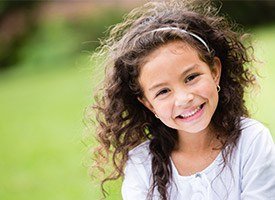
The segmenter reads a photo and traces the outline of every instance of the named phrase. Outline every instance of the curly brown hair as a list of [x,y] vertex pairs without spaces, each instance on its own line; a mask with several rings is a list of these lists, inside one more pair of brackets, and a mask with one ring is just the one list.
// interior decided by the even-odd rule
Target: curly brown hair
[[[199,54],[200,59],[209,65],[213,67],[214,57],[218,57],[222,65],[220,84],[219,100],[217,108],[212,118],[212,122],[219,131],[216,136],[222,143],[221,149],[225,166],[228,163],[241,131],[240,122],[242,117],[248,116],[248,111],[245,105],[244,96],[245,88],[256,83],[250,65],[253,60],[253,49],[250,44],[244,45],[244,34],[237,30],[235,24],[230,22],[223,17],[217,15],[218,9],[209,1],[173,1],[153,1],[133,10],[125,17],[123,22],[118,24],[110,29],[109,36],[104,40],[97,54],[106,58],[104,63],[106,71],[104,83],[96,95],[93,107],[96,114],[96,136],[99,143],[94,152],[94,164],[101,172],[105,167],[107,163],[112,162],[113,170],[105,176],[101,183],[103,194],[107,194],[103,187],[105,181],[114,180],[124,176],[123,172],[128,156],[129,151],[146,140],[150,140],[149,149],[152,156],[152,163],[153,183],[147,197],[152,197],[153,192],[156,187],[163,200],[168,199],[167,187],[171,179],[171,162],[169,156],[177,144],[178,138],[177,131],[168,127],[155,117],[153,113],[137,100],[143,97],[143,92],[138,81],[140,70],[146,56],[159,47],[171,41],[180,40],[192,46]],[[209,52],[202,43],[192,36],[176,31],[165,31],[151,32],[160,27],[175,27],[189,31],[199,36],[206,42],[210,49]]]

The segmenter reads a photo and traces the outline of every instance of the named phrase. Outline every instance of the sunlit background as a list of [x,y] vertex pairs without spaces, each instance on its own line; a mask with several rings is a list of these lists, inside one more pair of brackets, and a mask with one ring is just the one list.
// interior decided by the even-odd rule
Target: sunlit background
[[[131,0],[97,1],[19,1],[1,0],[0,5],[0,166],[0,200],[73,200],[77,199],[86,200],[92,200],[101,198],[98,181],[89,179],[87,168],[82,164],[86,162],[87,148],[82,141],[87,139],[82,121],[85,108],[93,102],[93,88],[101,78],[102,70],[89,58],[93,51],[98,45],[98,38],[102,37],[109,26],[122,20],[122,16],[130,9],[144,2]],[[275,103],[275,1],[225,1],[221,11],[228,14],[233,20],[241,24],[244,29],[252,33],[256,55],[261,62],[256,64],[260,71],[259,81],[261,88],[248,95],[248,106],[251,110],[252,116],[265,124],[275,136]],[[120,191],[121,181],[107,183],[107,189],[111,195],[106,199],[121,199]],[[93,144],[92,140],[87,144]]]

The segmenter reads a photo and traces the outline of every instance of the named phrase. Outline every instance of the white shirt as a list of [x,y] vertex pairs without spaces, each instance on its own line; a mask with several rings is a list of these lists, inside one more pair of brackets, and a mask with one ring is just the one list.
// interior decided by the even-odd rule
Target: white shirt
[[[172,173],[173,177],[172,184],[168,189],[169,200],[248,200],[275,200],[275,147],[269,130],[260,123],[255,120],[244,118],[241,123],[242,129],[241,136],[233,153],[231,163],[231,172],[228,164],[220,174],[220,172],[223,166],[223,162],[221,152],[217,157],[207,168],[200,172],[190,176],[180,176],[172,161]],[[146,141],[129,152],[129,159],[126,164],[125,175],[122,186],[122,195],[124,200],[145,200],[152,182],[151,165],[151,156],[149,152],[149,141]],[[160,199],[157,188],[154,189],[154,200]]]

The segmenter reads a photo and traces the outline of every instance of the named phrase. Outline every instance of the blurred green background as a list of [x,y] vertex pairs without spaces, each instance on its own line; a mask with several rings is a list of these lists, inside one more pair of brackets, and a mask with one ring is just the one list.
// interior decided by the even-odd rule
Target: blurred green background
[[[97,199],[101,197],[98,181],[90,179],[84,163],[89,162],[87,158],[87,148],[83,141],[84,139],[89,145],[93,143],[92,139],[87,138],[85,127],[82,121],[85,108],[93,102],[93,88],[100,80],[102,72],[89,57],[98,44],[98,38],[102,37],[108,26],[121,21],[123,13],[143,1],[137,1],[118,0],[114,1],[66,1],[0,1],[0,115],[0,200],[23,200],[27,199],[54,200]],[[252,33],[257,58],[262,62],[257,64],[260,73],[259,80],[261,88],[248,94],[248,103],[252,116],[265,124],[275,136],[274,112],[275,108],[274,102],[275,94],[274,86],[275,80],[275,22],[273,21],[275,4],[268,1],[249,1],[249,3],[225,1],[222,10],[236,21],[244,25],[245,29]],[[120,192],[120,181],[106,184],[110,195],[107,199],[121,199]],[[257,11],[257,20],[252,16]]]

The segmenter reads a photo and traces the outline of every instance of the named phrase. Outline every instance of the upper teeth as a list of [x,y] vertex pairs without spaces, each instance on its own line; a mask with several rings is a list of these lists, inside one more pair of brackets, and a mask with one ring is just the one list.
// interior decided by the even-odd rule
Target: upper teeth
[[197,108],[190,112],[185,114],[181,114],[180,116],[184,118],[185,118],[189,117],[193,115],[200,110],[200,106],[197,107]]

